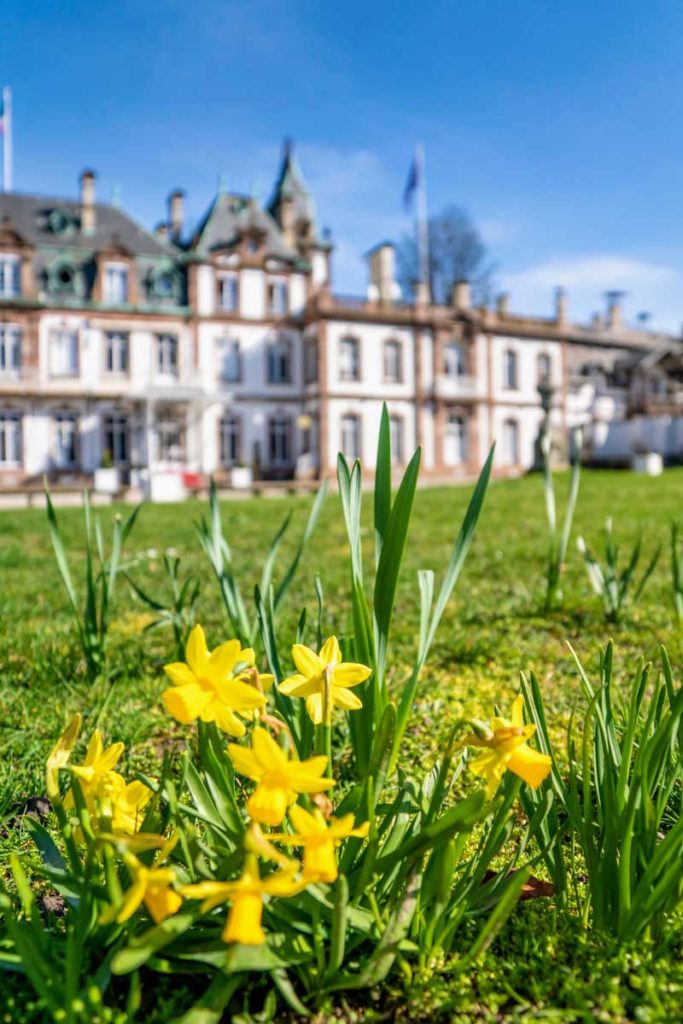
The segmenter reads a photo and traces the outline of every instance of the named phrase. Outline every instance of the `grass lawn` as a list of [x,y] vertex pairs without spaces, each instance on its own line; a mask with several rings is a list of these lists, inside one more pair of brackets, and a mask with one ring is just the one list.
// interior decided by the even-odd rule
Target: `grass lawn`
[[[584,707],[569,641],[590,673],[595,672],[600,646],[614,637],[618,679],[632,677],[641,659],[657,659],[660,644],[666,644],[676,675],[681,667],[682,634],[675,620],[671,587],[669,524],[681,513],[683,470],[673,469],[656,479],[599,471],[584,472],[563,586],[563,608],[546,616],[543,610],[546,534],[542,480],[537,477],[491,483],[473,548],[437,636],[402,753],[406,764],[437,752],[451,721],[464,713],[487,717],[495,701],[506,707],[516,690],[520,671],[533,669],[540,680],[555,736],[562,736],[574,707]],[[158,700],[165,683],[161,665],[176,658],[171,630],[141,631],[152,616],[122,578],[119,582],[110,640],[111,686],[89,688],[53,555],[44,511],[0,512],[0,605],[4,627],[0,636],[0,870],[6,878],[8,854],[17,849],[30,859],[31,845],[20,812],[27,799],[44,793],[44,757],[74,711],[82,710],[91,729],[97,721],[109,738],[126,743],[125,770],[153,771],[161,753],[185,742],[186,730],[171,721]],[[585,931],[575,917],[558,915],[551,898],[521,903],[476,968],[457,974],[436,963],[421,977],[392,976],[381,992],[338,1004],[335,1020],[554,1021],[658,1021],[683,1019],[683,925],[674,919],[663,942],[618,950],[608,937]],[[181,558],[181,569],[202,581],[197,613],[212,646],[229,637],[222,602],[193,530],[203,506],[191,501],[180,506],[144,506],[126,547],[129,575],[154,597],[168,592],[160,553],[171,547]],[[391,672],[397,685],[403,681],[414,650],[418,625],[414,576],[419,568],[443,570],[470,494],[469,487],[419,491],[397,600],[395,657]],[[323,581],[325,633],[348,632],[347,543],[337,497],[331,494],[280,617],[280,636],[293,640],[303,606],[315,621],[315,575]],[[579,533],[596,550],[608,515],[626,554],[638,531],[643,528],[643,566],[659,544],[663,547],[658,565],[641,598],[617,626],[606,623],[599,598],[593,595],[575,541]],[[289,498],[224,502],[223,519],[246,595],[257,584],[268,543],[282,518],[291,511],[292,521],[281,551],[293,552],[310,507],[310,498]],[[0,1023],[43,1020],[22,983],[0,977]],[[143,1021],[160,1024],[188,1006],[181,987],[161,981]],[[69,551],[81,550],[82,513],[78,510],[56,510]],[[367,557],[372,552],[371,495],[365,496]],[[107,535],[111,509],[98,510]],[[559,477],[560,510],[569,479]],[[78,580],[78,554],[70,558]]]

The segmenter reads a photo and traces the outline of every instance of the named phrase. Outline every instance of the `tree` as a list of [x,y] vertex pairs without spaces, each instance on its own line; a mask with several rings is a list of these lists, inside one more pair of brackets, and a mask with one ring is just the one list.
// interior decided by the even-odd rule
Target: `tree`
[[[494,287],[494,264],[489,261],[487,249],[477,228],[465,211],[454,205],[448,205],[439,214],[429,218],[428,231],[430,292],[434,302],[445,304],[450,302],[453,283],[460,280],[467,280],[471,284],[473,304],[485,304],[491,301]],[[415,236],[405,235],[398,244],[397,251],[399,282],[405,295],[412,295],[419,275],[419,257]]]

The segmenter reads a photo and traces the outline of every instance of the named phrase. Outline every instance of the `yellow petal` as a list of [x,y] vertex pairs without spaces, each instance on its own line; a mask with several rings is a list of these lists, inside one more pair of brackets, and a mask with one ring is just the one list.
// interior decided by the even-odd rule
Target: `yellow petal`
[[357,710],[363,707],[362,701],[354,694],[344,687],[332,686],[332,698],[333,704],[346,710]]
[[68,763],[71,751],[78,737],[81,725],[81,714],[77,713],[59,738],[48,757],[46,767],[46,786],[48,795],[51,799],[59,795],[58,772]]
[[166,689],[161,696],[167,711],[178,721],[183,724],[188,724],[195,720],[209,704],[212,698],[210,693],[196,682],[190,685],[177,686]]
[[129,890],[125,893],[122,905],[116,916],[116,922],[122,923],[131,918],[143,902],[146,890],[146,873],[143,868],[139,873]]
[[103,749],[102,734],[100,730],[96,729],[92,735],[87,748],[86,756],[83,763],[87,767],[94,766],[101,755]]
[[318,674],[324,669],[324,663],[321,658],[313,651],[309,648],[300,644],[295,644],[292,648],[292,658],[298,671],[307,678]]
[[326,828],[323,819],[322,826],[318,819],[299,805],[295,803],[289,810],[289,818],[297,833],[301,836],[307,836],[325,832]]
[[234,711],[247,711],[263,707],[267,702],[265,697],[254,687],[237,679],[227,679],[218,686],[218,693],[221,699]]
[[338,871],[333,839],[331,839],[305,846],[304,857],[304,874],[308,879],[330,883],[337,879]]
[[179,893],[167,885],[150,885],[147,890],[144,899],[145,904],[153,920],[157,924],[177,912],[183,901]]
[[371,669],[361,664],[349,662],[343,663],[335,668],[333,675],[333,685],[341,687],[350,687],[355,686],[364,681],[371,675]]
[[229,883],[211,880],[179,886],[178,891],[184,898],[202,900],[202,912],[208,911],[232,898],[237,883]]
[[523,719],[524,699],[522,694],[519,694],[512,704],[511,719],[513,726],[520,727],[523,725]]
[[293,696],[302,697],[307,696],[320,690],[323,684],[321,675],[319,674],[308,678],[300,674],[296,674],[287,678],[280,684],[279,688],[282,693],[288,696]]
[[513,751],[508,761],[507,767],[534,789],[538,787],[550,773],[552,765],[552,760],[550,756],[541,753],[524,744]]
[[228,752],[236,771],[258,782],[263,776],[264,770],[252,750],[233,743],[228,743]]
[[307,711],[312,722],[317,725],[322,723],[323,717],[323,698],[321,692],[315,692],[306,697],[306,705]]
[[332,664],[337,664],[341,662],[341,654],[339,644],[336,636],[330,636],[324,643],[320,651],[320,659],[324,666]]
[[229,943],[234,942],[246,945],[261,945],[265,940],[265,935],[261,926],[262,908],[262,897],[258,894],[242,894],[235,898],[232,904],[222,936],[224,942]]
[[252,732],[252,748],[256,757],[262,766],[268,770],[275,771],[281,771],[285,769],[287,764],[287,759],[284,752],[266,730],[257,726]]
[[111,745],[100,757],[97,765],[98,773],[104,773],[109,771],[114,768],[126,748],[122,742],[118,742]]
[[209,654],[206,642],[205,634],[202,626],[198,624],[192,630],[189,635],[185,651],[187,664],[196,676],[203,676],[209,659]]
[[175,662],[164,665],[164,671],[174,685],[183,686],[181,685],[195,684],[197,680],[194,674],[186,664],[181,662]]
[[247,812],[255,821],[272,826],[279,826],[284,818],[289,801],[289,794],[287,790],[279,787],[271,787],[260,783],[247,802]]
[[203,721],[210,722],[214,722],[220,730],[228,735],[239,738],[245,735],[246,729],[244,725],[231,709],[223,703],[214,699],[200,716]]
[[259,673],[259,681],[262,688],[267,692],[273,687],[274,683],[274,675],[269,673]]
[[235,639],[219,645],[210,655],[206,671],[207,677],[216,682],[222,681],[230,675],[240,656],[241,649],[241,645],[239,641]]
[[354,814],[348,814],[339,819],[331,818],[328,825],[329,835],[337,840],[353,836],[354,837],[363,838],[367,836],[369,829],[369,822],[365,822],[358,826],[354,826]]

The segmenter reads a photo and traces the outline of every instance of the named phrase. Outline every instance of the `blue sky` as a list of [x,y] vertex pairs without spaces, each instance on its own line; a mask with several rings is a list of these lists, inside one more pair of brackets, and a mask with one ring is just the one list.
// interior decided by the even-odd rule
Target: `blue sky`
[[683,137],[681,130],[683,3],[679,0],[509,0],[432,2],[297,0],[283,2],[215,0],[120,0],[113,2],[4,0],[0,42],[0,78],[14,89],[15,189],[74,195],[78,173],[86,164],[98,170],[98,196],[107,199],[116,183],[126,209],[150,226],[162,217],[166,193],[175,186],[186,188],[188,221],[197,220],[209,203],[221,173],[230,187],[267,197],[276,171],[282,137],[292,135],[323,224],[331,226],[336,243],[335,284],[339,291],[361,292],[366,277],[362,253],[383,237],[397,237],[409,227],[400,200],[415,140],[426,148],[430,211],[454,201],[466,208],[482,229],[514,311],[547,313],[554,284],[567,286],[572,316],[582,318],[602,307],[605,288],[625,288],[627,315],[650,310],[659,324],[677,329],[683,319]]

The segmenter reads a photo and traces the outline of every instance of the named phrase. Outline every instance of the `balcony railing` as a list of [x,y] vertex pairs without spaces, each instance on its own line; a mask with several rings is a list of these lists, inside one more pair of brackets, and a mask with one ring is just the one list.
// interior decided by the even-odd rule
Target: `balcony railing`
[[448,398],[465,398],[478,397],[480,390],[478,380],[474,375],[451,375],[443,374],[437,374],[435,381],[435,392],[437,397]]

